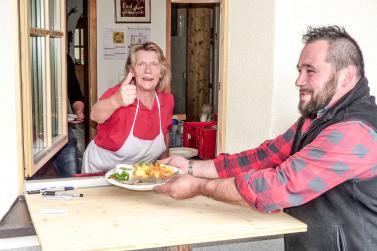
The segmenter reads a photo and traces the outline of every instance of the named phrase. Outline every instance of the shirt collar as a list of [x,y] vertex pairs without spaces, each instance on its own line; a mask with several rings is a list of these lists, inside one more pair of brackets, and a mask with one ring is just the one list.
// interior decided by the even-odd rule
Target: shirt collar
[[[162,92],[158,91],[156,91],[157,95],[159,99],[160,105],[160,107],[163,107],[165,105],[165,101],[162,96],[163,95]],[[138,102],[136,98],[133,103],[132,102],[131,106],[137,107],[137,102]],[[152,111],[155,106],[156,102],[155,101],[152,107]],[[142,106],[141,101],[140,103],[140,107],[143,107],[145,106]]]

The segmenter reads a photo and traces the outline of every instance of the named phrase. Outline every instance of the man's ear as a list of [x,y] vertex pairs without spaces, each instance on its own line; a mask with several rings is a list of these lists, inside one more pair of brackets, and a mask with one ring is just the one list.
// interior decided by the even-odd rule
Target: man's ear
[[339,71],[339,80],[341,84],[342,87],[350,87],[350,84],[352,88],[357,82],[356,78],[357,72],[357,71],[356,67],[352,65],[349,65]]

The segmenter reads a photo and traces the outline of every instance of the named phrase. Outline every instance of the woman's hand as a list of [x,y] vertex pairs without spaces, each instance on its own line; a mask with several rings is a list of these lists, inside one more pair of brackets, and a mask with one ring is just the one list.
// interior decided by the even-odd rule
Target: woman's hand
[[127,76],[121,84],[120,88],[118,92],[117,98],[120,106],[127,106],[133,103],[136,98],[136,87],[133,83],[132,85],[132,80],[134,76],[134,74],[130,71]]

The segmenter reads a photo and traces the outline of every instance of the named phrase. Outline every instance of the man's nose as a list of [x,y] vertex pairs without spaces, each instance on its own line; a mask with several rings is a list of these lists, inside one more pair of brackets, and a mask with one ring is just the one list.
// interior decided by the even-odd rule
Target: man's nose
[[295,82],[296,87],[297,86],[301,86],[306,85],[307,81],[306,76],[305,78],[304,74],[300,73],[297,78]]

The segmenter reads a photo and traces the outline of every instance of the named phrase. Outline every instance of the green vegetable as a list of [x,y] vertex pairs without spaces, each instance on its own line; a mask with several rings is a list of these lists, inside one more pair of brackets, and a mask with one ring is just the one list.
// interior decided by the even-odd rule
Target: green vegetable
[[118,180],[123,181],[129,180],[129,175],[126,171],[122,171],[122,173],[115,173],[110,176],[110,177]]

